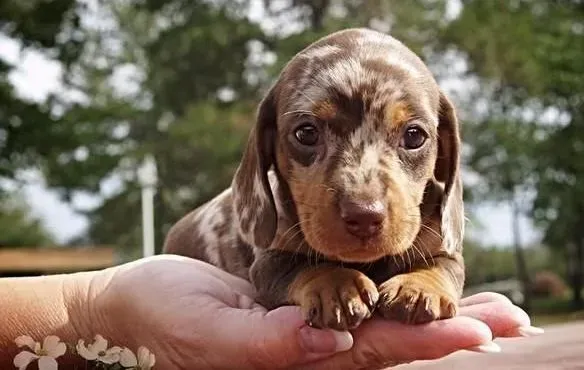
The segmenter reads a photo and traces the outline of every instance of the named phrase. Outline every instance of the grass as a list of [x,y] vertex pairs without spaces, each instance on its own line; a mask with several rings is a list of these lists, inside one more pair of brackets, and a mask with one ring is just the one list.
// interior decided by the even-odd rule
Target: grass
[[532,320],[534,325],[539,326],[562,323],[573,321],[584,320],[584,309],[578,309],[574,308],[570,297],[565,297],[561,298],[538,298],[533,300],[531,314]]
[[536,314],[532,315],[532,321],[533,325],[541,327],[544,326],[569,322],[574,321],[584,320],[584,310],[581,310],[570,313],[560,314]]

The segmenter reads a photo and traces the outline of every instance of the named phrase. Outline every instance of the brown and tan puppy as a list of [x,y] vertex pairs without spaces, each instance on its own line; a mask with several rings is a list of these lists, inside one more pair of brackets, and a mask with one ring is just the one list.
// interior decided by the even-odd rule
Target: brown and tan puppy
[[165,244],[165,252],[198,258],[251,281],[259,293],[258,301],[270,309],[285,304],[300,304],[308,322],[313,326],[337,329],[355,328],[375,310],[385,317],[409,323],[421,323],[454,316],[464,281],[464,267],[461,253],[464,225],[462,186],[459,171],[459,129],[454,109],[423,62],[403,44],[387,35],[365,29],[349,29],[332,34],[308,46],[289,62],[259,107],[257,120],[230,189],[184,217],[170,231]]

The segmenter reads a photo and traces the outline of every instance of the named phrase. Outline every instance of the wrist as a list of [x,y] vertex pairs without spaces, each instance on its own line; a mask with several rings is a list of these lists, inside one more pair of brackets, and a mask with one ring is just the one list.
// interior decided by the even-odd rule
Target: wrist
[[91,339],[97,334],[103,335],[103,323],[101,315],[96,304],[96,299],[101,295],[104,288],[100,278],[102,271],[85,272],[68,275],[64,275],[64,278],[62,291],[64,308],[67,319],[67,324],[69,335],[76,339],[83,339],[87,340]]
[[132,300],[125,299],[123,274],[124,270],[124,265],[93,272],[81,273],[69,276],[65,285],[64,296],[67,307],[70,327],[78,339],[83,339],[87,342],[92,342],[96,335],[100,335],[108,341],[108,345],[135,349],[138,343],[135,335],[129,336],[128,333],[139,334],[139,329],[134,326],[133,316],[127,313],[132,311]]

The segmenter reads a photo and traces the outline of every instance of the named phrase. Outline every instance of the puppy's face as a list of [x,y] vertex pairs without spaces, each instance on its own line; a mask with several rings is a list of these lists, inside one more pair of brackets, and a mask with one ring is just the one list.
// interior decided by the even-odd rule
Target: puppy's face
[[350,262],[370,262],[385,256],[399,254],[412,246],[422,224],[420,208],[424,200],[426,187],[434,178],[437,163],[441,94],[431,75],[421,60],[395,39],[372,31],[350,30],[331,35],[302,51],[288,64],[268,98],[275,122],[272,135],[265,140],[273,140],[272,159],[282,180],[287,183],[301,230],[310,248],[330,258]]

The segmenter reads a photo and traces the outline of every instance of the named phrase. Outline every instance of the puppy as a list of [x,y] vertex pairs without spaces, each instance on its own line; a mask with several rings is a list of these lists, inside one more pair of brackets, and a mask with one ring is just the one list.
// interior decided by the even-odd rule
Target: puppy
[[165,242],[165,252],[201,259],[252,282],[258,293],[258,301],[269,309],[288,304],[300,305],[308,323],[315,327],[342,330],[355,328],[376,310],[384,317],[414,324],[452,317],[456,312],[464,281],[462,246],[464,224],[462,186],[459,170],[459,130],[454,108],[420,58],[400,42],[387,35],[366,29],[349,29],[334,33],[315,42],[297,54],[286,66],[259,106],[257,119],[230,188],[183,218],[172,227]]

